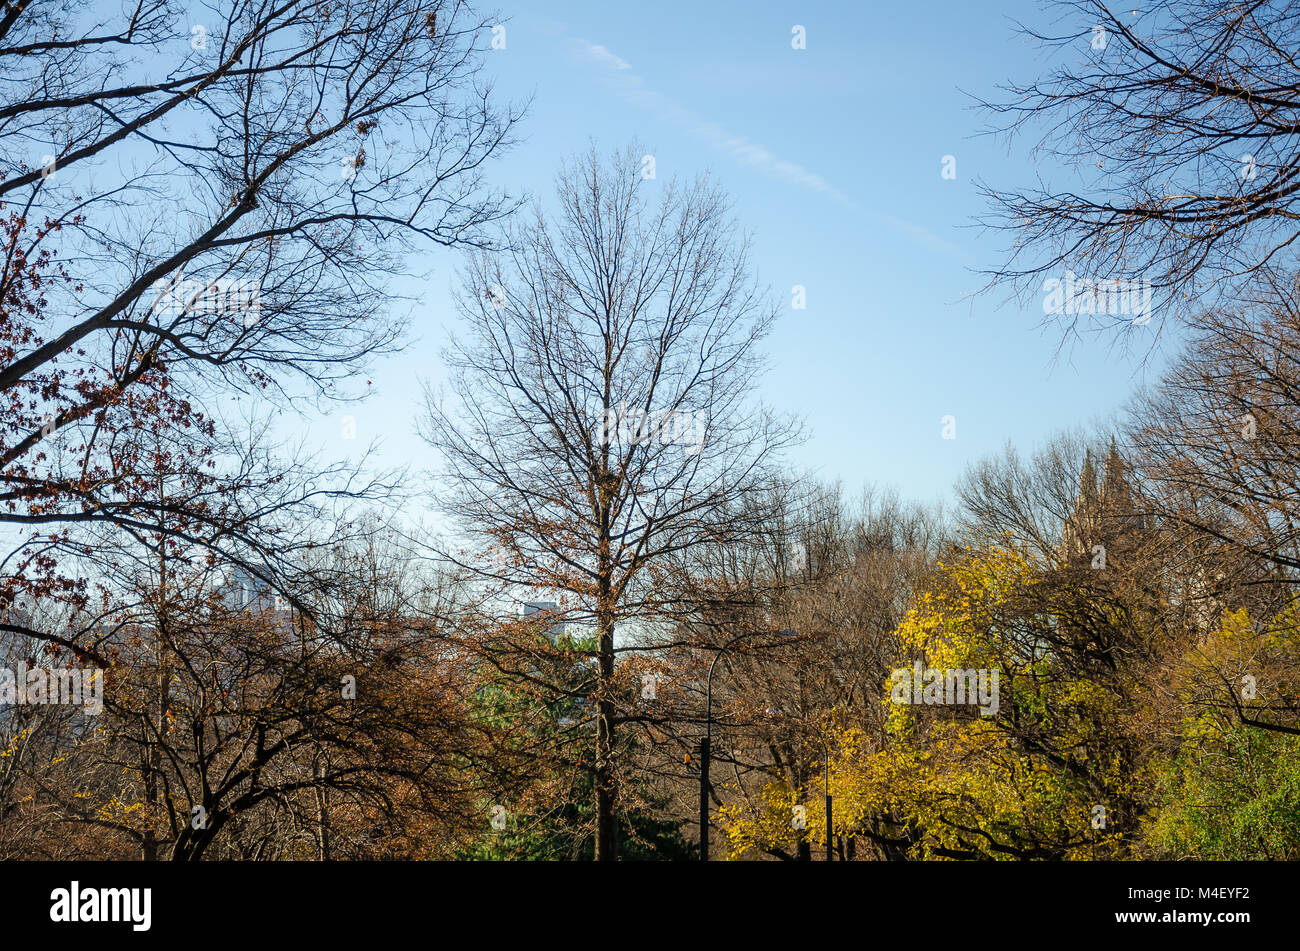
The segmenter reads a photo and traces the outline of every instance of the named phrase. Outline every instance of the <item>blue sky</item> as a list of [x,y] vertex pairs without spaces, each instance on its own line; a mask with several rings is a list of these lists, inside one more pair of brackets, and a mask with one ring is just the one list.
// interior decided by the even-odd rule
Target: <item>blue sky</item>
[[[1023,306],[999,293],[970,297],[984,283],[976,269],[998,264],[1002,237],[980,233],[971,220],[986,209],[973,186],[978,177],[1000,186],[1029,185],[1040,171],[1029,157],[1034,143],[979,136],[985,120],[964,92],[994,97],[997,84],[1041,76],[1049,66],[1039,49],[1016,35],[1012,19],[1047,27],[1044,11],[1034,3],[1000,3],[1001,11],[954,0],[922,4],[697,2],[662,1],[653,5],[552,0],[504,10],[506,46],[488,54],[487,71],[504,99],[534,98],[518,147],[488,170],[495,184],[548,201],[558,161],[595,141],[606,152],[638,139],[656,159],[658,180],[710,170],[731,194],[740,224],[753,235],[758,277],[785,306],[768,345],[774,367],[759,389],[764,401],[804,416],[811,438],[790,456],[791,464],[856,491],[867,482],[892,487],[922,502],[945,498],[965,465],[1010,443],[1027,451],[1056,430],[1089,424],[1116,410],[1142,380],[1137,360],[1091,338],[1058,359],[1059,336],[1042,328],[1039,299]],[[449,304],[456,254],[440,250],[415,265],[432,276],[408,290],[421,301],[412,312],[414,340],[405,352],[375,367],[373,397],[355,408],[357,442],[340,443],[333,418],[314,425],[329,454],[349,453],[378,438],[384,463],[431,468],[437,459],[413,436],[422,380],[441,381],[440,349],[457,318]],[[790,309],[792,286],[806,287],[807,309]],[[806,28],[806,50],[791,49],[792,26]],[[955,416],[957,439],[942,439],[942,416]],[[956,158],[956,180],[940,177],[945,154]]]

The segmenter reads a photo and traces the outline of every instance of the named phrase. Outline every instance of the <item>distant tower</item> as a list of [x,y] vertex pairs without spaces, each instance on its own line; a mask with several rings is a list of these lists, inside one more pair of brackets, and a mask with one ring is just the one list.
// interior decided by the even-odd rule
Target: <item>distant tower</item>
[[1113,438],[1105,459],[1100,481],[1090,450],[1086,452],[1080,478],[1080,487],[1074,510],[1066,519],[1062,534],[1062,554],[1069,563],[1093,559],[1095,545],[1105,546],[1109,557],[1147,529],[1146,519],[1137,509],[1127,474],[1127,467]]
[[229,571],[223,593],[227,605],[235,611],[261,611],[271,608],[280,609],[282,605],[281,598],[273,592],[270,585],[242,567],[235,567]]
[[1125,474],[1125,465],[1117,449],[1113,436],[1105,463],[1105,469],[1101,497],[1105,506],[1118,512],[1130,513],[1133,507],[1128,483]]
[[1073,513],[1067,518],[1063,527],[1063,553],[1067,560],[1077,560],[1086,556],[1091,557],[1092,540],[1099,534],[1097,520],[1100,506],[1096,471],[1089,448],[1086,452],[1079,482],[1079,489]]

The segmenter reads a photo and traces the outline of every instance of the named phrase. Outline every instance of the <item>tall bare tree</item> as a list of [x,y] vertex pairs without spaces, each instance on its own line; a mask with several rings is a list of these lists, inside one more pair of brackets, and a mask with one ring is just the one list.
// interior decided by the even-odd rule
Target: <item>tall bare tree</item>
[[[759,345],[775,317],[775,307],[754,287],[745,240],[739,236],[722,192],[705,178],[686,186],[644,178],[635,146],[603,163],[594,148],[559,173],[555,214],[542,212],[513,234],[509,253],[476,255],[466,270],[459,301],[467,332],[447,351],[456,397],[449,402],[430,392],[423,436],[445,458],[445,487],[438,500],[459,530],[494,554],[476,567],[514,592],[556,593],[567,620],[594,625],[597,638],[589,698],[595,710],[596,858],[617,858],[618,777],[614,736],[619,721],[615,655],[638,646],[616,644],[615,632],[624,621],[650,623],[671,610],[672,593],[660,586],[656,567],[698,545],[742,535],[753,527],[732,519],[735,501],[797,433],[795,425],[756,406],[752,389],[764,361]],[[449,545],[448,556],[468,561]]]

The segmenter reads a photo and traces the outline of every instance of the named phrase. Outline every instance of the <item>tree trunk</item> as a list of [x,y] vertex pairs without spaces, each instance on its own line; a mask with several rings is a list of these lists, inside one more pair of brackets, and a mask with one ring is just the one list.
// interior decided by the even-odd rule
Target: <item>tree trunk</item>
[[599,861],[615,861],[618,855],[618,847],[615,808],[616,793],[613,757],[613,728],[614,704],[611,695],[615,659],[613,636],[614,632],[613,613],[606,600],[603,606],[599,604],[597,613],[599,674],[597,688],[596,790],[596,826],[595,859]]
[[313,765],[314,778],[315,782],[314,791],[317,810],[317,833],[318,859],[322,861],[330,861],[332,857],[329,824],[328,790],[323,787],[323,778],[324,772],[318,757]]

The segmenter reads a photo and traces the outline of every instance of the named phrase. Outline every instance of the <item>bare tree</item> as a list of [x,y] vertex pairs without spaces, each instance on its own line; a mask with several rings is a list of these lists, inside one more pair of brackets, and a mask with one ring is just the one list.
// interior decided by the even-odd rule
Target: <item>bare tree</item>
[[1300,290],[1295,283],[1272,282],[1236,298],[1235,305],[1206,309],[1190,319],[1191,340],[1155,386],[1132,403],[1130,419],[1131,434],[1153,488],[1153,502],[1166,520],[1198,532],[1206,542],[1232,548],[1238,567],[1254,570],[1233,579],[1235,584],[1296,583],[1300,564],[1300,442],[1295,434],[1300,421]]
[[[1062,543],[1062,528],[1077,519],[1083,482],[1097,477],[1094,465],[1103,459],[1102,443],[1077,432],[1056,434],[1026,460],[1009,444],[1001,455],[982,458],[971,465],[959,479],[955,490],[962,509],[960,532],[962,542],[977,547],[1003,546],[1018,551],[1037,564],[1055,566],[1069,559]],[[1076,531],[1086,526],[1075,524]]]
[[446,488],[438,499],[459,530],[497,552],[479,568],[515,592],[558,593],[567,620],[594,624],[597,639],[590,697],[595,709],[596,857],[617,858],[615,731],[620,719],[615,686],[616,653],[615,631],[624,620],[651,621],[671,609],[671,593],[659,587],[655,566],[698,545],[744,535],[751,527],[731,520],[731,501],[763,475],[774,455],[794,438],[794,426],[753,405],[751,390],[764,360],[758,346],[775,317],[775,308],[753,287],[745,242],[738,237],[722,193],[705,179],[685,187],[642,178],[639,150],[632,148],[603,165],[594,149],[559,174],[555,217],[538,209],[534,220],[514,234],[510,253],[477,255],[466,270],[459,304],[469,332],[447,352],[457,398],[451,406],[430,393],[423,436],[446,460]]
[[[404,254],[420,246],[472,244],[512,203],[482,188],[482,165],[508,141],[515,113],[499,113],[477,75],[487,24],[460,0],[282,0],[238,0],[186,9],[158,0],[92,7],[77,2],[7,5],[0,17],[0,204],[4,219],[0,281],[0,515],[12,544],[0,596],[80,595],[58,561],[76,546],[73,530],[103,524],[138,533],[154,522],[152,484],[144,460],[118,450],[119,433],[134,426],[165,428],[203,442],[217,438],[218,402],[244,393],[292,405],[303,399],[348,399],[359,391],[351,382],[372,355],[394,347],[403,325],[388,315],[390,277],[404,268]],[[174,523],[200,527],[186,540],[247,561],[248,545],[199,506]]]
[[108,659],[102,711],[92,720],[68,707],[22,707],[2,724],[22,740],[0,768],[0,807],[12,832],[0,839],[3,854],[72,857],[134,854],[146,860],[422,857],[450,858],[476,840],[485,771],[471,766],[477,757],[508,773],[508,757],[496,755],[493,728],[468,714],[474,683],[465,659],[444,650],[434,618],[449,614],[439,575],[424,575],[382,528],[364,523],[326,538],[318,522],[318,562],[296,602],[333,601],[308,613],[334,622],[324,630],[260,584],[246,588],[232,581],[230,566],[205,557],[184,557],[171,533],[156,532],[129,545],[112,536],[105,539],[104,612],[77,621],[96,632],[95,650]]
[[[1300,150],[1300,76],[1293,57],[1297,12],[1290,3],[1170,0],[1113,10],[1102,0],[1063,0],[1056,32],[1022,31],[1047,49],[1059,64],[1043,80],[1007,87],[1005,99],[982,103],[992,113],[992,131],[1040,136],[1034,154],[1077,174],[1071,184],[1041,182],[1032,189],[982,188],[994,207],[986,223],[1015,237],[1003,264],[990,272],[993,281],[1034,297],[1044,276],[1060,278],[1068,267],[1088,281],[1150,281],[1161,323],[1204,295],[1232,288],[1239,278],[1267,264],[1289,266],[1294,260],[1298,208],[1297,155]],[[1066,306],[1060,318],[1065,332],[1133,327],[1132,316],[1080,300],[1081,310]]]
[[[1199,601],[1198,634],[1218,628],[1226,610],[1248,609],[1260,658],[1266,654],[1273,630],[1289,630],[1300,576],[1300,393],[1300,291],[1294,281],[1281,281],[1270,274],[1228,304],[1199,312],[1190,320],[1191,339],[1157,384],[1132,402],[1129,420],[1130,437],[1147,481],[1147,497],[1171,537],[1165,549],[1166,570],[1182,577],[1186,595]],[[1240,674],[1224,669],[1200,696],[1249,727],[1296,735],[1299,709],[1293,683],[1245,701],[1240,688]]]

